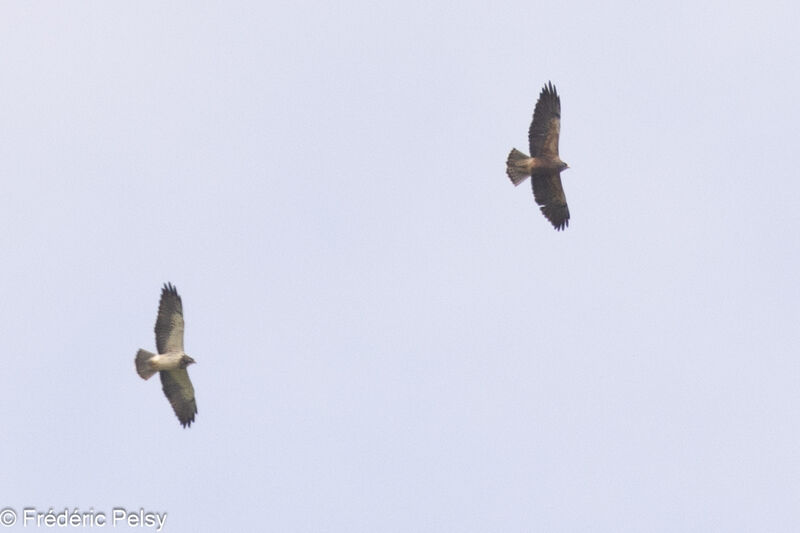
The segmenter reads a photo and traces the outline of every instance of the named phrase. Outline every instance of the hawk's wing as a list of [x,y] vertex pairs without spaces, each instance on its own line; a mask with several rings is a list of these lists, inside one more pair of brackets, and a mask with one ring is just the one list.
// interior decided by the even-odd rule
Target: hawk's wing
[[190,426],[194,420],[197,409],[193,387],[186,369],[175,369],[177,370],[161,371],[160,375],[163,391],[171,404],[175,413],[183,427]]
[[155,329],[157,350],[159,354],[171,352],[183,352],[184,322],[182,308],[182,301],[175,288],[170,282],[163,286]]
[[531,157],[557,157],[559,152],[560,114],[560,99],[553,84],[549,82],[542,90],[534,110],[533,120],[529,129],[529,144]]
[[561,230],[568,226],[569,217],[570,217],[565,195],[560,177],[560,172],[553,172],[545,174],[535,174],[531,176],[534,195],[536,201],[545,217],[550,221],[557,230]]

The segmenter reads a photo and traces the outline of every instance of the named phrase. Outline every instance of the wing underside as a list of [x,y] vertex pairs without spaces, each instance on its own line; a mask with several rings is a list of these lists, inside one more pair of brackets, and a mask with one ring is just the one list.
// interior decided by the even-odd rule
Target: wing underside
[[546,174],[534,174],[532,177],[532,186],[535,200],[543,214],[557,230],[561,230],[568,226],[570,216],[559,172],[553,172]]
[[180,422],[185,427],[190,426],[194,420],[197,409],[193,387],[186,369],[176,369],[178,370],[161,371],[160,376],[163,391],[172,406],[174,411]]
[[183,352],[184,323],[181,298],[178,294],[176,289],[170,282],[163,286],[155,329],[157,350],[161,354],[171,352]]
[[529,131],[529,144],[531,157],[557,157],[559,152],[560,118],[561,114],[560,99],[551,81],[542,89],[534,111],[533,119]]

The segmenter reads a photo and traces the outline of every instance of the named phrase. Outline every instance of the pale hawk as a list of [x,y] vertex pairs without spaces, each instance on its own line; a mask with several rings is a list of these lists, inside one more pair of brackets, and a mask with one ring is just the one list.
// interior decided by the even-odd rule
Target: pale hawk
[[167,282],[162,290],[157,319],[155,327],[157,354],[140,349],[135,359],[137,373],[146,380],[159,371],[163,390],[181,424],[186,427],[191,425],[197,412],[194,390],[187,371],[188,366],[196,361],[184,352],[184,322],[181,298],[172,284]]

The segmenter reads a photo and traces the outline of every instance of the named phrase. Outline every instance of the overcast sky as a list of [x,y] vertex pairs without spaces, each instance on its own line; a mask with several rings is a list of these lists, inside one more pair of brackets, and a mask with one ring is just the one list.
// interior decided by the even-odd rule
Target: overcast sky
[[[4,346],[0,386],[0,508],[110,513],[116,507],[168,514],[164,531],[387,532],[622,532],[797,531],[800,526],[800,380],[797,273],[800,262],[800,178],[795,161],[800,137],[799,7],[793,2],[415,2],[344,2],[15,2],[0,6],[0,321]],[[562,101],[561,156],[572,167],[562,176],[572,218],[568,229],[557,233],[536,208],[528,182],[515,189],[504,172],[509,149],[527,150],[527,132],[536,98],[548,79],[556,85]],[[199,362],[190,368],[200,412],[191,428],[182,429],[155,379],[143,382],[133,368],[136,349],[156,349],[153,331],[161,285],[174,282],[184,301],[187,352]]]

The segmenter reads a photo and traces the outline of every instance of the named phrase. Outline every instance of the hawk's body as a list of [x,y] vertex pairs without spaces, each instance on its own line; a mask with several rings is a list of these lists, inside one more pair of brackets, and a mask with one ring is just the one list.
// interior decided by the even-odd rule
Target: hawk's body
[[518,185],[530,176],[535,199],[545,217],[550,221],[558,231],[568,226],[569,218],[569,211],[559,174],[569,166],[559,158],[560,112],[560,99],[553,84],[548,82],[541,92],[535,108],[532,122],[529,129],[529,144],[531,157],[513,148],[507,159],[507,173],[513,184]]
[[184,324],[181,299],[172,283],[168,283],[163,286],[155,329],[158,354],[154,354],[145,350],[139,350],[135,360],[137,372],[145,381],[159,371],[163,391],[170,402],[181,424],[185,427],[190,426],[194,420],[197,409],[193,387],[186,368],[196,362],[184,352],[183,344]]
[[145,361],[149,368],[150,377],[156,372],[167,370],[175,370],[179,369],[184,355],[187,355],[182,352],[175,352],[163,354],[152,354],[143,350],[140,351],[150,354]]

